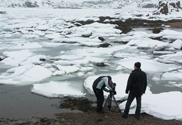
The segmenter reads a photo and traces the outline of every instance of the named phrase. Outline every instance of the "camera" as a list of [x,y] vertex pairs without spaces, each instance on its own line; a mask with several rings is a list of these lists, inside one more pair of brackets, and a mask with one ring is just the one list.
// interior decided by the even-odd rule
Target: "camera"
[[111,83],[111,86],[112,90],[110,91],[110,95],[116,95],[117,94],[115,90],[116,86],[116,83]]

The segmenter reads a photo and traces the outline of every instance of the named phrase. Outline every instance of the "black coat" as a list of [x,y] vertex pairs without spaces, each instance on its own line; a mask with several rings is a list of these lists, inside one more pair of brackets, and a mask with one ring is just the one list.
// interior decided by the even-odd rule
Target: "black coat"
[[140,69],[137,69],[133,70],[128,79],[126,90],[126,92],[127,94],[129,90],[132,94],[137,95],[143,95],[141,94],[145,93],[147,85],[147,77],[145,72],[144,72]]

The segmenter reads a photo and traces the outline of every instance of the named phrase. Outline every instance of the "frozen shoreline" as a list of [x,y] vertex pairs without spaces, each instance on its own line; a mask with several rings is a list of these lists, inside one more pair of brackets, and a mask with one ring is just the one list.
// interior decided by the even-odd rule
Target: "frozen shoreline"
[[[136,13],[133,13],[128,15],[116,15],[114,14],[120,10],[113,10],[109,13],[105,12],[108,10],[101,10],[102,14],[98,13],[95,9],[93,13],[87,10],[86,11],[90,13],[81,12],[81,10],[74,11],[70,10],[63,10],[65,13],[60,14],[57,10],[50,10],[41,9],[39,14],[37,15],[33,9],[26,9],[26,11],[21,11],[25,9],[18,9],[15,11],[12,9],[7,9],[7,15],[0,15],[0,27],[3,27],[0,31],[1,45],[0,52],[2,59],[0,66],[1,68],[0,83],[5,84],[14,84],[18,87],[20,85],[30,86],[33,83],[33,88],[29,88],[28,92],[31,96],[31,90],[35,93],[49,97],[54,97],[73,96],[75,97],[84,96],[83,86],[84,80],[90,77],[103,74],[107,72],[107,74],[112,73],[121,75],[126,74],[125,79],[120,82],[123,83],[120,87],[124,90],[127,76],[131,71],[136,57],[142,62],[143,70],[148,72],[150,77],[149,87],[157,86],[169,88],[161,92],[181,91],[182,83],[180,82],[182,73],[181,66],[181,45],[181,32],[178,28],[177,31],[166,25],[160,27],[164,28],[159,34],[152,33],[152,30],[146,30],[142,31],[136,29],[126,34],[121,34],[121,30],[116,28],[115,24],[111,23],[116,20],[105,20],[106,22],[99,23],[99,17],[103,16],[115,18],[122,16],[124,20]],[[1,98],[8,98],[10,90],[6,92],[9,88],[8,87],[0,93],[7,93]],[[109,46],[103,48],[98,46],[103,43],[109,43]],[[79,21],[88,22],[85,24],[78,24]],[[100,67],[96,64],[104,64],[104,67]],[[120,99],[124,92],[122,89],[122,94],[118,94]],[[73,80],[77,77],[82,77],[78,80]],[[118,85],[120,79],[116,78]],[[33,99],[29,104],[34,104]],[[156,19],[165,18],[163,16]],[[3,107],[7,103],[2,103]],[[18,106],[18,100],[15,100]],[[91,19],[92,23],[88,23]],[[103,37],[104,41],[100,41]],[[15,99],[19,99],[18,95]],[[11,108],[11,105],[6,107]],[[146,15],[149,12],[145,12]]]

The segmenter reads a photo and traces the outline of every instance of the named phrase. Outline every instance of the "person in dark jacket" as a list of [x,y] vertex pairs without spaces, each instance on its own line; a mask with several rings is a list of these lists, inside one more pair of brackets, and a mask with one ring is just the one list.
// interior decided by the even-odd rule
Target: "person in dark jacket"
[[135,118],[138,119],[140,118],[141,106],[141,100],[142,94],[144,94],[146,90],[147,84],[147,76],[145,72],[140,69],[141,65],[141,63],[140,62],[136,62],[134,65],[134,69],[130,75],[127,82],[127,85],[125,93],[127,93],[127,95],[129,91],[129,93],[128,97],[124,112],[122,116],[123,118],[127,118],[128,117],[129,109],[131,104],[134,99],[135,98],[136,98],[137,104],[137,106],[135,112]]
[[[104,99],[103,90],[107,92],[109,92],[114,91],[112,87],[113,82],[112,81],[111,76],[101,76],[97,78],[93,83],[92,87],[94,92],[97,99],[97,107],[96,112],[100,113],[104,113],[102,105],[103,105]],[[105,88],[107,87],[108,89]]]

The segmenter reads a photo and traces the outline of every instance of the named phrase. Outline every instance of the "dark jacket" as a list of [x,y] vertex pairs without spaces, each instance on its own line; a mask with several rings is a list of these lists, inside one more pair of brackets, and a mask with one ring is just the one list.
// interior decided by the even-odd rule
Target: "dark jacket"
[[137,95],[143,95],[141,94],[145,93],[147,85],[147,77],[145,72],[144,72],[140,69],[137,69],[133,70],[128,79],[126,90],[126,92],[127,94],[129,90],[132,94]]

